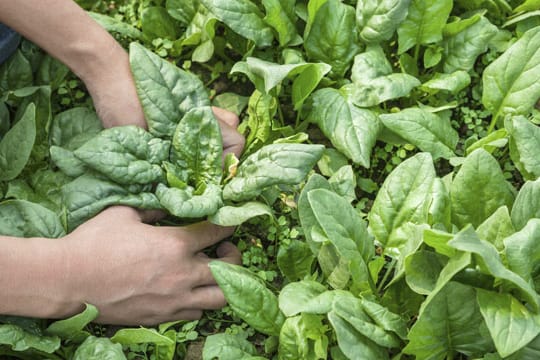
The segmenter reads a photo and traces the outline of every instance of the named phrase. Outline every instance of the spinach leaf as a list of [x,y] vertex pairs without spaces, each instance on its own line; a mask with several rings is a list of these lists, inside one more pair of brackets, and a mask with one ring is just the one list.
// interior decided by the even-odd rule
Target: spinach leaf
[[0,181],[12,180],[19,175],[26,165],[30,157],[36,137],[36,126],[35,122],[36,112],[36,108],[34,104],[30,104],[26,109],[23,116],[4,136],[0,141]]
[[282,327],[279,337],[278,358],[283,360],[288,359],[292,360],[296,359],[323,358],[327,356],[328,337],[325,334],[327,330],[327,326],[323,325],[321,316],[306,314],[302,314],[298,316],[287,318]]
[[379,115],[379,118],[386,127],[423,151],[430,152],[434,160],[442,157],[448,159],[455,156],[454,151],[458,141],[458,134],[452,127],[449,120],[441,118],[437,115],[428,111],[418,108],[409,108],[396,113]]
[[122,350],[122,346],[119,344],[115,344],[107,338],[101,338],[90,336],[79,346],[73,355],[73,360],[127,360]]
[[50,132],[51,145],[61,146],[69,150],[75,150],[100,132],[103,128],[100,120],[95,112],[85,107],[76,107],[57,114],[53,119]]
[[522,348],[537,336],[540,332],[540,316],[533,314],[517,300],[509,294],[503,294],[485,290],[477,289],[477,297],[479,306],[497,350],[498,354],[505,358]]
[[144,37],[148,39],[162,38],[163,39],[175,40],[178,36],[177,31],[177,24],[164,7],[158,6],[151,6],[145,8],[141,13],[141,26]]
[[11,324],[0,324],[0,345],[8,345],[13,351],[22,352],[26,350],[33,349],[49,354],[53,353],[62,346],[60,340],[57,336],[41,336],[28,331],[23,330],[21,327]]
[[297,45],[303,41],[299,35],[296,28],[296,20],[295,5],[296,1],[292,0],[262,0],[262,3],[266,11],[266,16],[264,17],[264,21],[271,26],[277,33],[280,46],[293,45]]
[[343,75],[347,70],[354,57],[359,50],[359,46],[356,40],[357,36],[357,31],[355,21],[355,10],[350,6],[345,4],[338,0],[328,0],[320,6],[316,12],[311,28],[304,42],[304,46],[306,53],[310,59],[323,62],[332,66],[332,72],[338,76]]
[[356,6],[356,18],[359,31],[359,35],[362,40],[367,43],[378,43],[391,38],[393,34],[400,24],[407,16],[410,0],[359,0]]
[[431,156],[427,153],[420,153],[403,162],[388,176],[379,191],[368,216],[369,226],[376,239],[384,246],[390,241],[396,230],[405,223],[410,222],[417,224],[427,223],[429,206],[428,198],[435,178],[435,172]]
[[90,304],[86,304],[85,310],[81,313],[66,319],[56,321],[50,324],[45,331],[48,334],[57,336],[63,339],[71,340],[77,343],[83,342],[91,334],[83,329],[87,326],[87,325],[97,318],[99,312],[97,308]]
[[203,85],[197,77],[180,69],[138,44],[132,43],[129,50],[130,64],[135,81],[138,95],[144,110],[145,118],[148,124],[150,133],[156,136],[171,138],[176,126],[185,113],[193,108],[210,105],[209,100]]
[[279,248],[277,256],[277,264],[280,270],[289,281],[295,281],[300,280],[311,274],[313,263],[315,258],[309,246],[306,242],[298,240],[292,240],[288,246],[283,245]]
[[0,233],[3,235],[21,237],[34,237],[57,238],[64,236],[66,233],[58,216],[52,211],[40,205],[23,200],[8,200],[0,203]]
[[511,207],[514,199],[513,189],[506,181],[497,161],[489,153],[482,149],[478,149],[468,156],[458,172],[455,176],[450,188],[452,207],[452,220],[454,224],[461,228],[465,227],[469,223],[476,227],[484,221],[501,206]]
[[471,356],[490,352],[493,348],[492,340],[486,336],[486,325],[480,312],[479,306],[476,300],[474,288],[455,282],[450,282],[429,302],[409,332],[409,342],[404,349],[404,353],[414,355],[419,358],[432,360],[443,359],[454,356],[456,352]]
[[370,167],[370,159],[372,150],[376,142],[378,133],[380,132],[382,126],[375,112],[367,109],[362,109],[354,105],[347,100],[339,90],[328,88],[316,91],[312,96],[313,106],[310,116],[310,120],[318,125],[336,148],[356,163],[368,168]]
[[540,147],[540,127],[532,123],[522,116],[517,116],[512,118],[506,125],[510,138],[510,154],[514,163],[522,175],[527,180],[532,180],[540,178],[540,161],[536,153]]
[[399,45],[398,54],[403,53],[415,46],[422,45],[426,45],[438,42],[442,40],[442,29],[447,20],[453,5],[453,0],[447,0],[440,1],[432,0],[412,0],[408,10],[407,16],[398,29],[398,41]]
[[183,181],[195,187],[202,183],[209,184],[219,184],[222,176],[222,147],[221,134],[218,122],[213,113],[211,107],[199,107],[191,110],[184,116],[176,128],[172,142],[171,160],[180,168],[179,170],[183,175]]
[[103,174],[112,180],[124,185],[139,184],[147,184],[162,180],[164,175],[160,165],[168,157],[170,143],[154,137],[143,129],[135,126],[122,126],[104,130],[88,141],[74,152],[75,156],[90,168]]
[[246,269],[239,266],[219,261],[211,261],[210,268],[215,279],[222,290],[229,305],[238,316],[255,329],[263,333],[270,335],[279,335],[280,330],[285,318],[281,311],[279,310],[277,297],[269,290],[266,287],[258,277]]
[[274,216],[272,209],[266,204],[258,202],[247,202],[237,207],[231,206],[225,206],[221,207],[213,214],[208,218],[212,223],[223,226],[234,226],[239,225],[252,218],[259,216],[266,215],[272,217]]
[[478,226],[477,233],[480,239],[485,240],[491,243],[500,251],[504,248],[503,240],[514,233],[515,229],[512,223],[508,209],[506,206],[502,206],[494,212],[491,216]]
[[262,47],[271,45],[273,38],[272,28],[267,25],[263,19],[263,14],[253,2],[249,0],[201,0],[201,3],[213,13],[219,20],[227,25],[234,31],[242,36],[255,42],[257,46]]
[[297,184],[304,179],[307,174],[323,154],[324,145],[311,145],[287,143],[267,145],[256,152],[243,161],[238,168],[237,175],[223,188],[223,198],[226,200],[241,201],[251,199],[258,195],[266,188],[275,185],[287,184],[292,185]]
[[263,358],[254,355],[257,353],[255,346],[249,341],[237,334],[220,333],[208,336],[205,342],[202,357],[203,360],[212,360],[218,358],[221,360],[236,360],[240,359],[245,360],[262,360]]
[[483,73],[483,84],[482,103],[493,115],[493,120],[490,128],[493,129],[495,123],[501,120],[505,113],[520,114],[527,115],[531,110],[540,97],[540,83],[536,80],[540,73],[540,26],[528,31],[514,44],[497,59],[486,67]]
[[540,218],[540,203],[537,201],[540,197],[540,179],[533,181],[529,181],[524,184],[517,195],[516,200],[512,208],[511,214],[512,222],[516,229],[517,230],[521,230],[531,218]]
[[159,183],[155,193],[161,205],[172,214],[181,218],[199,218],[216,213],[223,203],[221,197],[221,188],[214,184],[208,184],[205,188],[203,194],[196,194],[196,192],[191,186],[185,189],[171,188]]
[[540,261],[540,219],[530,219],[524,228],[510,236],[504,239],[505,254],[509,269],[517,274],[530,283],[532,283],[535,275],[536,268]]

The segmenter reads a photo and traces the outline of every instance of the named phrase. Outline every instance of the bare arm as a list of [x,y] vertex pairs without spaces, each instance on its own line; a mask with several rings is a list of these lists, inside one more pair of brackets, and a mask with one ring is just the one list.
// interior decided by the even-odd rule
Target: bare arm
[[85,11],[71,0],[0,0],[0,21],[12,28],[65,64],[83,80],[91,95],[99,115],[106,127],[129,124],[146,127],[143,112],[137,96],[129,66],[128,54],[103,28],[87,15]]

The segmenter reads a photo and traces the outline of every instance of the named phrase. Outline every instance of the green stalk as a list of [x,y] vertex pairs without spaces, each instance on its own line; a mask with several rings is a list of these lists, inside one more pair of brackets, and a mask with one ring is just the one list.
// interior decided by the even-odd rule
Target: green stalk
[[380,282],[377,288],[377,292],[375,293],[379,294],[381,292],[384,285],[388,279],[388,278],[394,269],[396,265],[397,262],[395,258],[392,258],[392,259],[389,265],[383,278]]

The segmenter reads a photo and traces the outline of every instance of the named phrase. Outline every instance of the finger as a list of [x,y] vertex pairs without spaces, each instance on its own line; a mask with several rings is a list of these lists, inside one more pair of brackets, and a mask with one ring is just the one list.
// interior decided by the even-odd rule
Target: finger
[[228,153],[234,153],[239,158],[244,148],[245,143],[245,139],[236,129],[231,126],[227,124],[220,124],[221,129],[224,149],[224,157]]
[[224,261],[232,264],[241,265],[242,262],[241,253],[235,245],[230,242],[224,242],[217,248],[216,252],[218,256],[218,260]]
[[215,244],[224,239],[231,236],[234,233],[235,227],[225,227],[216,225],[206,221],[179,228],[182,232],[181,236],[187,239],[188,243],[188,247],[194,254],[210,246]]
[[213,106],[212,109],[214,114],[217,119],[235,128],[237,127],[239,123],[239,119],[237,115],[234,113],[225,109]]
[[210,285],[198,287],[193,289],[191,294],[193,300],[198,308],[205,310],[209,310],[210,309],[215,310],[223,308],[227,303],[224,295],[221,289],[216,285]]

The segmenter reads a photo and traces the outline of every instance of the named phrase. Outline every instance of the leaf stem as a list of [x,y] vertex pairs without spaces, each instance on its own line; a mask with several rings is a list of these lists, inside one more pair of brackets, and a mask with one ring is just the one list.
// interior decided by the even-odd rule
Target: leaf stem
[[384,286],[385,283],[387,282],[388,278],[393,271],[395,267],[397,262],[395,258],[392,258],[392,259],[387,269],[383,278],[380,282],[377,288],[377,294],[379,294]]

